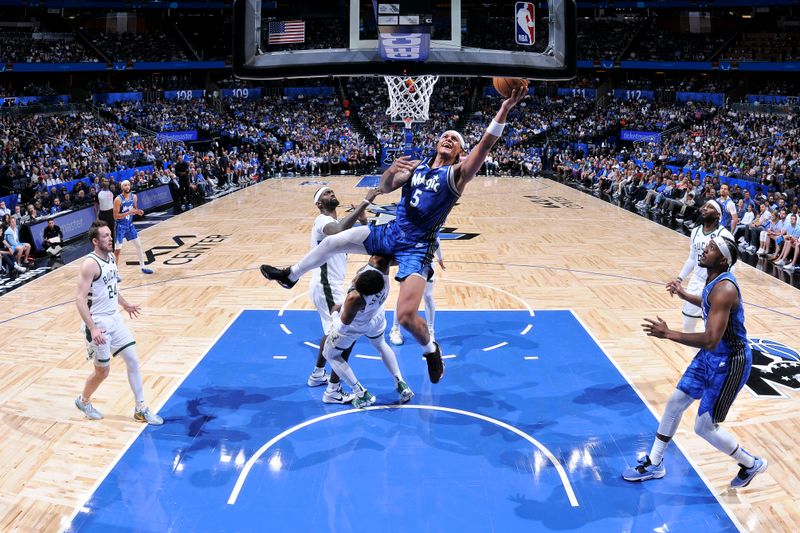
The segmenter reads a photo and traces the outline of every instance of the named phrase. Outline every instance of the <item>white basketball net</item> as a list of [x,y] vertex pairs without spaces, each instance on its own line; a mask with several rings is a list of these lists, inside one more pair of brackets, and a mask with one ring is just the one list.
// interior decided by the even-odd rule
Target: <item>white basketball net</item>
[[390,104],[385,113],[393,120],[401,119],[406,123],[406,127],[410,127],[412,122],[423,122],[428,120],[430,100],[434,86],[438,80],[438,76],[425,75],[416,77],[402,76],[384,76],[390,96]]

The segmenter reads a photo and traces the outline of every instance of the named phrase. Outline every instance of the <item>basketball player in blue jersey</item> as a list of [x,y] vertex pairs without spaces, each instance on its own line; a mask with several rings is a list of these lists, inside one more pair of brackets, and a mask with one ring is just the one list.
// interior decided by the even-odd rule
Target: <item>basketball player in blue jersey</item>
[[116,245],[114,252],[117,263],[119,265],[119,258],[124,240],[128,240],[132,242],[136,249],[139,261],[141,272],[145,274],[153,274],[153,270],[145,267],[144,258],[141,244],[138,237],[138,233],[133,223],[133,215],[144,215],[143,210],[139,209],[137,205],[137,196],[131,193],[131,186],[129,180],[125,180],[121,183],[122,193],[114,200],[113,211],[113,215],[116,222],[116,229],[115,233]]
[[436,237],[448,214],[483,164],[491,149],[502,134],[509,111],[527,95],[527,82],[502,102],[499,110],[476,147],[467,154],[467,147],[461,134],[451,130],[444,132],[437,143],[435,157],[424,161],[412,160],[408,157],[397,158],[381,177],[380,189],[384,194],[402,188],[402,195],[395,220],[385,225],[354,228],[329,237],[291,268],[280,269],[269,265],[261,265],[261,274],[287,288],[292,288],[302,275],[326,262],[330,256],[340,252],[393,256],[398,264],[397,279],[400,283],[397,311],[400,322],[422,346],[431,382],[437,383],[445,372],[439,345],[432,340],[425,321],[417,312],[423,296],[436,244]]
[[739,462],[740,470],[730,483],[733,488],[746,487],[756,475],[766,470],[767,460],[752,455],[742,448],[731,433],[720,427],[738,393],[747,381],[751,370],[752,358],[744,325],[743,303],[737,280],[730,271],[739,256],[734,240],[719,236],[708,242],[698,264],[707,269],[708,279],[701,296],[686,291],[677,280],[668,285],[668,292],[701,307],[706,327],[703,333],[686,333],[669,329],[666,323],[659,317],[655,320],[647,319],[643,327],[648,336],[669,339],[682,344],[700,349],[683,375],[669,400],[658,428],[650,454],[644,456],[636,467],[625,469],[622,477],[628,481],[644,481],[665,477],[666,471],[663,462],[664,451],[678,428],[682,415],[695,400],[701,400],[694,431],[716,448]]

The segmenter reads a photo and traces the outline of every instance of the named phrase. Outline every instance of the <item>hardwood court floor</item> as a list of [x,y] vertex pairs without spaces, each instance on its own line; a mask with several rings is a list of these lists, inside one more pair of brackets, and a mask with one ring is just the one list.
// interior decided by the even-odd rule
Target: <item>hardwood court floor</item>
[[[664,292],[663,283],[677,274],[688,253],[688,238],[629,212],[552,181],[539,179],[477,178],[448,219],[447,228],[479,235],[467,240],[443,241],[447,270],[439,278],[435,299],[441,309],[520,309],[519,297],[537,309],[573,309],[648,403],[659,413],[694,351],[669,342],[648,339],[641,332],[642,317],[660,315],[675,328],[681,327],[680,303]],[[95,395],[95,404],[107,417],[101,422],[87,422],[72,405],[89,371],[73,299],[78,263],[70,264],[0,298],[0,415],[3,446],[0,450],[0,531],[57,531],[87,497],[142,426],[132,420],[133,403],[123,364],[116,360],[109,378]],[[133,265],[120,267],[125,298],[144,307],[140,319],[125,319],[136,338],[147,398],[152,407],[160,407],[241,308],[279,308],[306,289],[306,281],[290,292],[264,281],[256,267],[268,259],[277,264],[289,264],[307,251],[310,226],[316,214],[311,198],[320,180],[270,180],[172,218],[140,233],[145,249],[154,248],[156,275],[145,277]],[[800,429],[800,407],[795,393],[783,388],[786,398],[764,399],[743,391],[726,423],[746,447],[769,458],[770,468],[748,488],[737,492],[726,489],[736,465],[692,433],[693,411],[683,422],[676,439],[745,529],[756,531],[795,531],[800,529],[800,462],[794,445]],[[737,271],[746,301],[747,328],[751,337],[768,338],[796,348],[800,346],[800,292],[747,265]],[[362,199],[364,189],[354,189],[355,178],[330,178],[343,204]],[[307,296],[299,296],[289,308],[311,309]],[[399,192],[376,200],[382,205],[398,200]],[[134,259],[133,247],[127,245],[122,259]],[[348,266],[353,273],[362,262],[353,259]]]

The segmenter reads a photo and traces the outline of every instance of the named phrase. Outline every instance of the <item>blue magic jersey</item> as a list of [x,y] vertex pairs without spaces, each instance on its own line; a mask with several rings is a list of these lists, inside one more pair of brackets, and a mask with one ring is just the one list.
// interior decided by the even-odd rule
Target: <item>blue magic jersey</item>
[[451,165],[431,169],[429,165],[430,160],[425,160],[416,168],[414,173],[402,188],[402,197],[396,213],[396,223],[402,231],[405,239],[421,243],[430,243],[435,242],[436,236],[459,197],[455,184]]
[[743,304],[741,300],[741,293],[736,279],[732,273],[728,272],[724,272],[706,285],[702,293],[702,310],[704,322],[707,320],[710,309],[709,296],[714,287],[720,282],[724,280],[728,280],[734,284],[739,294],[739,302],[736,308],[731,309],[730,316],[721,340],[713,352],[720,355],[744,353],[748,348],[747,334],[744,324],[744,317]]
[[134,201],[135,195],[131,193],[127,200],[123,193],[119,197],[121,201],[120,208],[120,214],[128,214],[123,218],[117,219],[117,224],[121,226],[125,226],[132,225],[133,217],[131,213],[134,207]]

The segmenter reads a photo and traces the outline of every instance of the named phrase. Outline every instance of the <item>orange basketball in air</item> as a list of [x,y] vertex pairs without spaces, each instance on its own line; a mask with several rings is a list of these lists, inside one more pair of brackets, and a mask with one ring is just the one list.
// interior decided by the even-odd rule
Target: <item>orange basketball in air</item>
[[510,96],[513,90],[525,86],[527,89],[528,82],[526,79],[514,78],[509,78],[495,77],[493,80],[493,84],[498,93],[507,98]]

